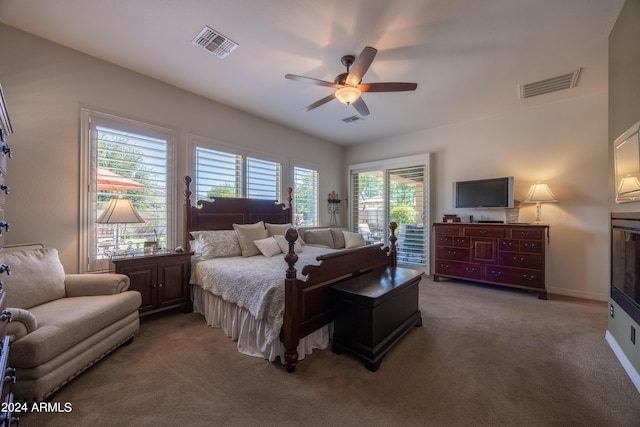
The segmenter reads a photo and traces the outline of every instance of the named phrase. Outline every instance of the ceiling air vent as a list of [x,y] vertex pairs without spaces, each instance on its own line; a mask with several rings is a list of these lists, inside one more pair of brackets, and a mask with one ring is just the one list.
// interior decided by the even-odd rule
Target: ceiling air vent
[[195,45],[199,46],[220,58],[224,58],[230,54],[234,50],[238,47],[238,44],[207,26],[204,27],[204,28],[192,42]]
[[342,119],[343,122],[349,124],[361,121],[364,121],[364,119],[358,116],[354,116],[356,115]]
[[528,98],[561,90],[575,87],[576,85],[581,68],[580,68],[572,72],[551,78],[550,78],[536,82],[522,85],[519,85],[520,99]]

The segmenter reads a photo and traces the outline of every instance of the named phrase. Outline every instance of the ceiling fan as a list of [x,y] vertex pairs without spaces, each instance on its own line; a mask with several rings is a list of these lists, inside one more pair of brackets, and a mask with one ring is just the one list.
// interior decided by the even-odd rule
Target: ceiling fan
[[300,76],[286,73],[285,78],[298,81],[332,88],[337,90],[330,95],[317,101],[302,110],[309,111],[322,105],[334,99],[334,98],[347,105],[352,105],[362,117],[370,114],[368,107],[362,98],[360,93],[367,92],[384,92],[413,91],[418,87],[416,83],[389,82],[369,83],[361,83],[363,77],[369,68],[377,53],[377,49],[369,46],[365,47],[357,58],[352,55],[346,55],[341,58],[341,62],[347,68],[347,72],[341,74],[336,77],[333,83],[308,77]]

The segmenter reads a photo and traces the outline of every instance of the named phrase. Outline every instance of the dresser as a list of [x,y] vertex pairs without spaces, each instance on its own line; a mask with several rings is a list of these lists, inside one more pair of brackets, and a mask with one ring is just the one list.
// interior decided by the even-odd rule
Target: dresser
[[549,225],[458,223],[435,223],[434,228],[434,241],[435,260],[433,280],[437,282],[443,277],[517,288],[537,293],[540,299],[547,299],[545,280],[545,247],[548,241]]
[[167,252],[140,256],[128,256],[112,259],[116,273],[125,274],[130,278],[130,289],[141,292],[142,302],[139,311],[142,316],[166,310],[180,308],[187,312],[192,310],[190,296],[189,280],[190,276],[191,252]]
[[[10,311],[6,309],[6,295],[2,289],[2,275],[11,274],[10,266],[0,262],[0,373],[2,377],[2,388],[0,394],[0,426],[18,425],[19,419],[12,414],[13,403],[12,384],[16,382],[15,370],[8,366],[9,354],[9,338],[6,334],[7,324],[13,319]],[[0,85],[0,256],[4,245],[5,234],[9,231],[9,224],[6,219],[4,210],[6,201],[6,197],[9,193],[9,188],[6,183],[8,161],[12,156],[12,152],[9,146],[8,137],[13,132],[7,111],[3,91]]]

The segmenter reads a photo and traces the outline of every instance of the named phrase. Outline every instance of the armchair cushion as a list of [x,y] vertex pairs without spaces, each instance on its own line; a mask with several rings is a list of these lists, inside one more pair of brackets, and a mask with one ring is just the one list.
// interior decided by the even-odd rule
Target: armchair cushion
[[106,274],[67,274],[64,281],[65,285],[66,297],[90,296],[99,295],[109,295],[121,293],[129,289],[129,277],[123,274],[108,273]]
[[10,266],[11,274],[3,278],[3,288],[6,292],[7,306],[26,309],[65,297],[65,275],[63,267],[58,258],[58,251],[52,247],[33,250],[22,250],[3,254],[2,262]]
[[37,322],[35,317],[32,312],[24,309],[10,307],[8,309],[12,314],[11,322],[7,324],[7,334],[10,338],[10,342],[16,341],[37,329]]

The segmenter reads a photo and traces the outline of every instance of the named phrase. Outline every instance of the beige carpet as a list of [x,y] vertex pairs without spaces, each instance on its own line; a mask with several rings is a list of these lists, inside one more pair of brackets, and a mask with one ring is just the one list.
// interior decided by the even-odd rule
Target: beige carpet
[[606,343],[607,304],[551,295],[548,301],[540,300],[534,295],[523,292],[450,281],[436,283],[427,278],[421,282],[420,304],[424,326],[411,331],[386,355],[377,373],[370,372],[354,357],[333,354],[330,349],[316,351],[299,364],[297,372],[289,375],[282,365],[239,354],[234,343],[219,330],[208,327],[198,314],[167,313],[143,319],[140,332],[131,345],[120,348],[59,391],[52,401],[71,404],[71,413],[34,413],[21,416],[21,426],[302,426],[640,426],[640,396]]

